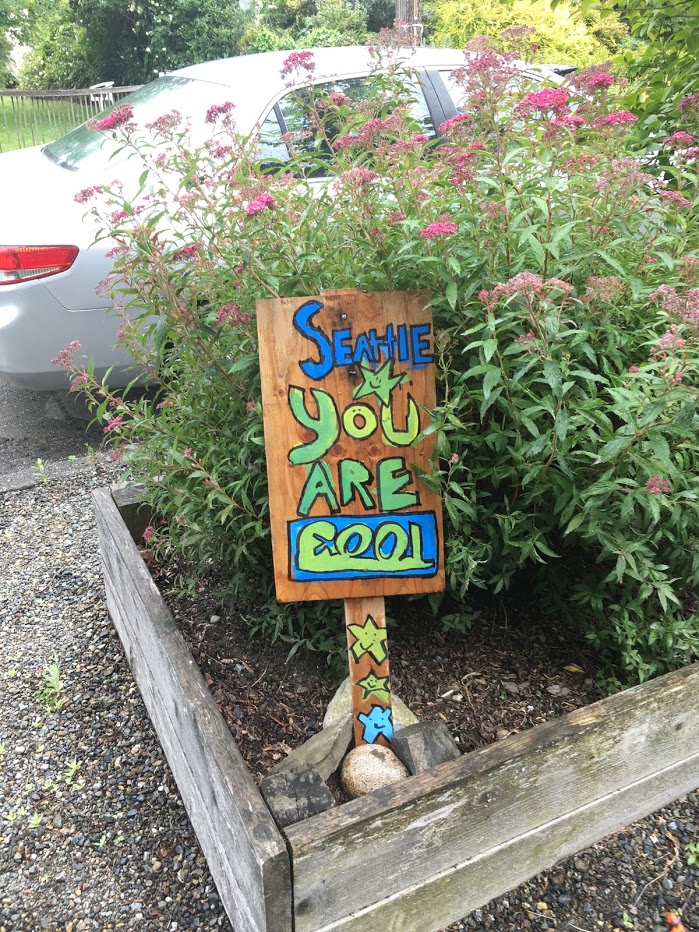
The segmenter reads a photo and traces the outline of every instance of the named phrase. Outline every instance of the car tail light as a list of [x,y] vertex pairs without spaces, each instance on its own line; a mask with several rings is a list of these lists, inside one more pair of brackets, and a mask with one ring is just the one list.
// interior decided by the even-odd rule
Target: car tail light
[[0,246],[0,285],[9,284],[51,276],[65,271],[71,267],[77,257],[79,250],[76,246],[68,245],[51,245],[49,246]]

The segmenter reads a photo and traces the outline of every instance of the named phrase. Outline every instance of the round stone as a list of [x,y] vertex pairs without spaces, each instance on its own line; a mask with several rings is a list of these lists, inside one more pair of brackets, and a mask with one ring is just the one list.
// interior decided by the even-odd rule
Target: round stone
[[380,745],[362,745],[355,748],[345,757],[341,772],[341,783],[344,790],[350,798],[355,798],[409,776],[409,771],[392,750]]

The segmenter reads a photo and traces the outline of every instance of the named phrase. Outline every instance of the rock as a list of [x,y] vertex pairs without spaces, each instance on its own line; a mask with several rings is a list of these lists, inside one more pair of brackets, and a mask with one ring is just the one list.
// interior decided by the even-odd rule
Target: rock
[[408,770],[391,749],[378,745],[360,745],[352,750],[346,757],[342,766],[341,777],[342,787],[350,798],[355,798],[408,777]]
[[405,727],[393,736],[391,744],[392,749],[411,774],[416,774],[442,763],[455,759],[461,754],[444,722],[423,721]]
[[330,776],[339,766],[352,740],[353,726],[351,716],[339,720],[324,728],[290,753],[287,757],[272,767],[270,773],[277,773],[290,768],[310,765],[316,768],[323,780],[327,780]]
[[316,768],[308,764],[300,766],[294,766],[276,773],[271,773],[260,782],[259,788],[277,824],[282,828],[324,811],[334,805],[333,797]]
[[[350,679],[349,675],[342,683],[329,703],[323,722],[323,727],[326,728],[337,721],[352,717],[352,703]],[[392,693],[392,706],[394,729],[399,729],[417,723],[418,719],[414,714],[396,695]]]

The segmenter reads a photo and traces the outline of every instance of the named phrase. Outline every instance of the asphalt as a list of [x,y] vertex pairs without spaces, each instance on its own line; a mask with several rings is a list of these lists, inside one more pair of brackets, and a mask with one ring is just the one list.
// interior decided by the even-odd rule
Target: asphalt
[[0,382],[0,493],[30,487],[46,479],[68,478],[90,469],[92,460],[100,447],[103,433],[98,425],[89,426],[89,414],[66,392],[32,393]]

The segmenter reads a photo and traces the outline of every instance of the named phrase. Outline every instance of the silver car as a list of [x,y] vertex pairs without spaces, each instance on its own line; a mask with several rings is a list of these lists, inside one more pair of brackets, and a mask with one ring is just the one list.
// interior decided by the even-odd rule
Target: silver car
[[[49,144],[0,155],[0,379],[33,391],[67,388],[66,371],[51,365],[51,359],[72,341],[79,341],[86,356],[93,358],[97,376],[115,366],[109,381],[114,388],[125,384],[134,371],[128,372],[129,360],[123,349],[114,347],[119,320],[110,313],[110,298],[96,292],[98,284],[111,272],[110,241],[94,242],[96,230],[84,206],[73,200],[78,190],[135,174],[137,168],[126,159],[112,159],[102,134],[82,126]],[[191,120],[193,135],[203,141],[208,137],[205,119],[208,107],[231,100],[235,105],[236,126],[245,134],[258,128],[262,157],[289,158],[282,135],[302,128],[303,117],[280,73],[289,52],[273,52],[204,63],[169,73],[127,97],[140,126],[174,109]],[[462,51],[421,47],[405,54],[419,78],[413,90],[414,115],[428,136],[437,136],[440,124],[457,113],[459,90],[450,75],[465,62]],[[354,97],[372,92],[368,77],[374,63],[366,47],[314,49],[313,83],[333,86]],[[560,80],[554,72],[538,65],[531,76],[555,82]]]

